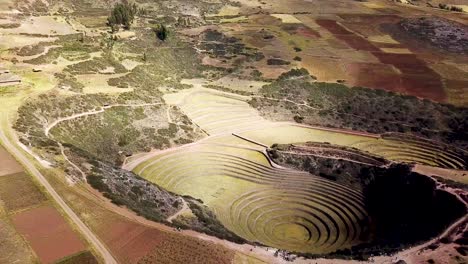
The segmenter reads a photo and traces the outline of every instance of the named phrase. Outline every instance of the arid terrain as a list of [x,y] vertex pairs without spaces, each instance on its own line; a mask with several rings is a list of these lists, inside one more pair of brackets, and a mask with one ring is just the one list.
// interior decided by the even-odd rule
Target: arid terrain
[[0,263],[298,263],[468,263],[468,2],[464,0],[363,0],[93,0],[0,0]]

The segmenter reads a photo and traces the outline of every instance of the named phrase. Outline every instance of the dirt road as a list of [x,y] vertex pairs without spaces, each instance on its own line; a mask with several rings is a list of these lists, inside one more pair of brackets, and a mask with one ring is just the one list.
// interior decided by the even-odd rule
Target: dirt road
[[161,105],[164,103],[144,103],[142,104],[116,104],[104,106],[100,107],[99,110],[93,110],[76,114],[66,117],[60,118],[56,120],[50,124],[45,128],[45,134],[48,138],[49,137],[49,133],[51,129],[57,125],[62,122],[67,121],[86,116],[95,115],[101,113],[102,113],[107,109],[109,109],[115,107],[137,107],[152,106]]
[[[47,180],[34,165],[10,140],[2,129],[0,129],[0,140],[7,151],[9,151],[29,172],[45,189],[68,217],[75,225],[86,239],[104,259],[105,263],[111,264],[118,263],[104,245],[94,234],[81,220],[54,189]],[[3,128],[8,128],[10,127],[7,120],[4,120]]]

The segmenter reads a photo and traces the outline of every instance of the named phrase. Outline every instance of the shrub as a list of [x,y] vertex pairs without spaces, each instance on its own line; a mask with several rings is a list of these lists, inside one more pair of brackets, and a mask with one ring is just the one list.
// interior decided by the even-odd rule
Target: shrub
[[153,28],[153,30],[159,40],[165,41],[166,40],[168,35],[168,31],[166,27],[164,25],[160,24]]
[[459,7],[453,6],[451,6],[450,9],[450,11],[461,12],[463,12],[463,9]]
[[107,20],[107,25],[111,27],[112,32],[118,31],[119,27],[122,26],[126,29],[130,29],[130,27],[133,21],[137,11],[137,7],[135,3],[131,4],[128,1],[124,0],[123,3],[119,3],[115,5],[110,15]]

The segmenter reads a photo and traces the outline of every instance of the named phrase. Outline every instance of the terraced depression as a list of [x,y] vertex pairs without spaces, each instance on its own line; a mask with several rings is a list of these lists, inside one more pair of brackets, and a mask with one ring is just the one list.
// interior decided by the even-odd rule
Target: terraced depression
[[237,234],[249,240],[280,248],[303,252],[325,253],[358,244],[366,228],[367,217],[362,194],[358,192],[325,179],[294,170],[272,167],[260,149],[254,146],[242,147],[214,142],[212,143],[202,143],[176,151],[157,156],[139,164],[134,170],[139,175],[173,192],[199,198],[214,210],[224,225]]
[[274,164],[267,156],[265,150],[274,143],[323,142],[355,148],[391,160],[402,162],[411,162],[434,166],[458,169],[467,167],[460,153],[416,138],[410,139],[397,134],[383,136],[354,132],[304,126],[291,123],[267,121],[246,103],[249,97],[205,88],[200,86],[164,96],[167,103],[176,105],[196,124],[211,136],[198,142],[169,151],[157,151],[129,159],[123,167],[172,192],[201,199],[206,205],[213,209],[220,221],[230,230],[247,240],[278,248],[299,252],[321,254],[333,252],[366,242],[370,238],[369,220],[362,192],[324,178]]

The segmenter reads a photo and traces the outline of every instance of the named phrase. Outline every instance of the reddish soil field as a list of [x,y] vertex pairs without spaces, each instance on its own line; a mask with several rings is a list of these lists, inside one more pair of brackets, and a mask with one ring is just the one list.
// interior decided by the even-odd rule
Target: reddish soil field
[[346,72],[349,77],[351,85],[364,87],[384,89],[384,90],[396,92],[404,92],[401,86],[401,82],[399,74],[393,70],[393,68],[389,65],[374,63],[350,63],[346,65]]
[[337,16],[339,16],[347,22],[357,23],[361,23],[365,25],[372,25],[377,28],[380,24],[387,23],[394,23],[399,21],[403,18],[397,15],[390,15],[392,14],[385,15],[363,14],[341,14]]
[[52,263],[67,256],[78,253],[79,252],[85,250],[85,246],[78,236],[63,218],[56,209],[48,205],[46,205],[18,213],[12,216],[12,221],[18,232],[22,234],[30,244],[33,249],[38,256],[42,263]]
[[332,33],[337,38],[343,41],[351,47],[357,50],[360,50],[376,52],[381,51],[371,43],[362,37],[357,35],[343,27],[333,20],[320,19],[316,20],[317,24],[323,27]]
[[191,237],[172,236],[167,239],[165,239],[163,243],[153,250],[151,254],[147,255],[138,262],[140,264],[175,264],[180,263],[203,264],[228,264],[232,263],[235,253],[221,246],[213,244],[213,243],[196,239]]
[[231,263],[234,253],[225,248],[215,244],[180,234],[175,234],[149,227],[118,217],[107,220],[106,224],[107,228],[99,228],[97,233],[111,250],[120,263],[162,263],[166,264],[175,263],[211,263],[215,264],[227,263]]
[[439,79],[432,79],[428,76],[422,75],[405,75],[401,77],[402,81],[402,86],[406,91],[406,93],[411,94],[415,94],[421,97],[429,99],[436,101],[445,101],[446,96],[443,88],[443,82]]
[[166,234],[158,230],[149,228],[132,222],[121,219],[113,219],[113,221],[107,223],[108,229],[101,229],[106,232],[98,235],[103,238],[105,242],[120,261],[124,263],[137,263],[139,259],[148,254],[166,238]]
[[424,61],[418,59],[416,55],[412,54],[393,54],[378,52],[372,53],[383,63],[392,65],[401,71],[402,77],[401,76],[403,90],[408,94],[409,94],[441,102],[446,101],[446,96],[442,82],[439,74],[438,74],[426,65]]
[[382,63],[386,64],[390,64],[394,66],[400,70],[404,74],[425,74],[429,76],[431,75],[435,77],[439,77],[438,74],[428,67],[425,62],[421,60],[414,54],[399,54],[379,52],[376,52],[372,54],[377,57]]
[[381,43],[373,42],[373,45],[379,48],[406,48],[402,45],[397,43]]
[[298,34],[307,38],[316,39],[321,37],[319,33],[316,31],[307,27],[303,26],[299,26],[296,30],[296,34]]
[[0,176],[12,174],[20,172],[24,171],[23,170],[23,169],[17,161],[4,149],[0,146]]
[[334,20],[326,19],[317,19],[316,22],[317,24],[326,29],[330,32],[335,35],[352,35],[353,33],[344,28],[340,25]]

